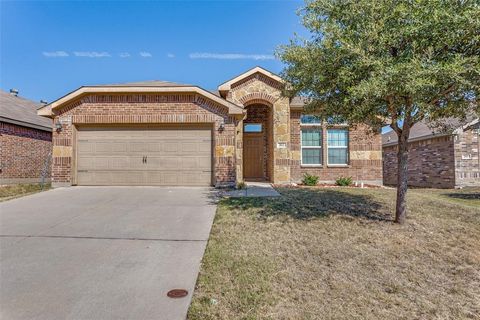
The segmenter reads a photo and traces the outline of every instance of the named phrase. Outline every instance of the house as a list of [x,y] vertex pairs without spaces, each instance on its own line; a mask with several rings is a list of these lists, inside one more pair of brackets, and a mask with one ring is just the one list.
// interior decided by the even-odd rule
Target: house
[[350,128],[345,125],[329,125],[303,114],[304,104],[300,98],[290,99],[281,95],[284,83],[280,77],[260,67],[256,67],[221,84],[215,92],[208,91],[198,86],[161,81],[155,81],[82,87],[41,108],[38,114],[53,119],[56,130],[54,134],[52,178],[55,186],[86,185],[177,185],[220,186],[233,185],[241,181],[267,181],[278,184],[299,182],[305,173],[317,174],[322,182],[331,182],[341,176],[351,176],[366,183],[382,184],[381,134],[370,134],[367,127]]
[[43,105],[21,97],[18,97],[18,90],[11,90],[10,93],[0,90],[0,185],[23,183],[36,183],[42,181],[42,179],[49,180],[51,164],[49,160],[52,146],[52,120],[37,115],[37,109]]
[[[419,122],[412,127],[409,140],[408,185],[417,187],[440,188],[454,188],[470,186],[480,186],[480,124],[478,118],[465,125],[461,125],[457,122],[451,123],[447,127],[455,127],[454,131],[432,128],[425,122]],[[398,139],[396,133],[393,131],[383,134],[383,155],[384,185],[395,185],[397,174],[397,147]]]

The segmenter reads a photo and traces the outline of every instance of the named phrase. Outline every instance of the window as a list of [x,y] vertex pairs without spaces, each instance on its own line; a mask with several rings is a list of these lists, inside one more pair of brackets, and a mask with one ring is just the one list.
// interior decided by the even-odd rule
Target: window
[[327,132],[328,161],[328,165],[348,165],[348,129],[328,129]]
[[302,128],[301,133],[301,139],[302,165],[322,165],[322,128]]
[[300,121],[302,125],[315,124],[320,124],[322,123],[321,118],[318,117],[313,115],[301,115]]
[[244,127],[244,132],[251,133],[255,133],[262,132],[262,124],[250,123],[252,124],[245,124]]
[[347,123],[343,117],[339,116],[332,116],[327,118],[327,123],[330,125],[345,125]]

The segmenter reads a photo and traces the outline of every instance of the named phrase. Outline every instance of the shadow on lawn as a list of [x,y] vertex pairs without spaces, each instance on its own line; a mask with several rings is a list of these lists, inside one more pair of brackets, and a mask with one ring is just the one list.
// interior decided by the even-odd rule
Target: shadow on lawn
[[306,220],[317,217],[323,217],[331,215],[341,215],[353,217],[363,218],[376,221],[391,221],[392,217],[386,208],[376,201],[371,196],[365,195],[355,195],[336,190],[328,189],[286,188],[276,189],[281,193],[282,197],[274,198],[231,198],[222,200],[222,203],[231,209],[238,209],[242,210],[257,209],[254,213],[258,214],[260,219],[269,217],[286,215],[296,219]]
[[471,193],[445,193],[442,195],[452,198],[466,200],[480,200],[480,192],[477,193],[475,192]]

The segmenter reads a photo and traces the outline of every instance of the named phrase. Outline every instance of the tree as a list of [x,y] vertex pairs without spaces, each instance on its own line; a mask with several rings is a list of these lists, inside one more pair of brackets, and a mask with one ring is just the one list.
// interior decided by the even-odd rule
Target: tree
[[478,112],[478,99],[480,86],[480,0],[307,0],[304,8],[299,11],[303,24],[310,32],[310,38],[304,39],[297,36],[287,45],[279,47],[277,54],[286,66],[282,74],[289,86],[286,90],[287,96],[300,95],[306,98],[308,112],[324,117],[338,116],[352,124],[366,124],[378,132],[382,126],[388,125],[398,134],[398,177],[395,222],[404,223],[406,216],[408,142],[411,126],[424,119],[433,122],[452,117],[463,119],[474,109]]

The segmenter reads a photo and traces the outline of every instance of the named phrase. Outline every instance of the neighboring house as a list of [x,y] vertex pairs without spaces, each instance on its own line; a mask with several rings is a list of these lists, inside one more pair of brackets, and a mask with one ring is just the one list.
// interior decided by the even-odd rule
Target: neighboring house
[[[425,122],[416,123],[411,129],[409,143],[408,182],[409,186],[436,188],[450,188],[470,186],[480,186],[480,127],[479,118],[465,125],[449,124],[455,128],[449,131],[430,128]],[[384,185],[395,185],[397,177],[397,145],[398,139],[396,133],[393,131],[383,134],[383,153]]]
[[331,126],[320,123],[314,118],[302,115],[304,105],[300,98],[291,99],[281,96],[284,83],[280,77],[261,68],[256,67],[220,85],[218,91],[210,92],[197,86],[158,81],[96,86],[84,86],[39,109],[39,114],[53,119],[54,125],[58,129],[54,134],[52,179],[55,186],[76,185],[233,185],[241,181],[267,181],[279,184],[301,181],[304,173],[317,174],[322,182],[331,182],[341,176],[351,176],[366,183],[382,184],[381,134],[369,134],[368,128],[361,126],[352,129],[344,125]]
[[51,162],[49,162],[52,146],[52,120],[37,115],[37,109],[43,105],[17,96],[17,91],[13,90],[9,93],[0,90],[0,185],[23,183],[36,183],[42,181],[42,174],[47,182],[50,178]]

